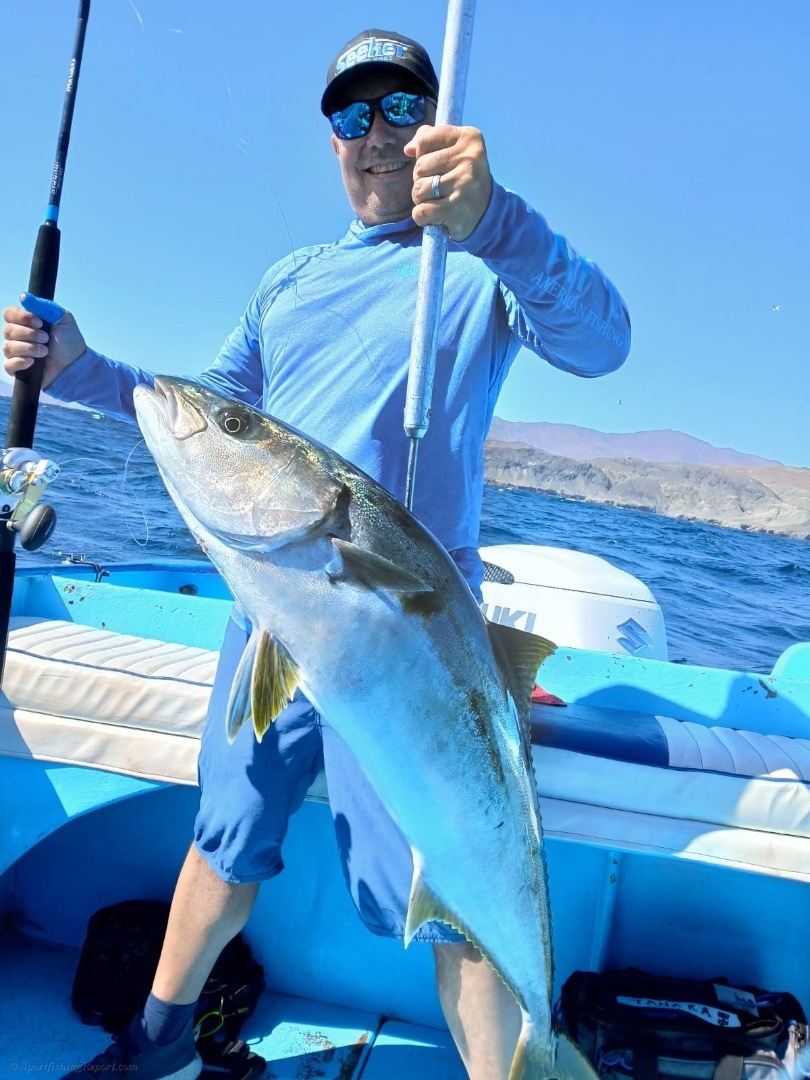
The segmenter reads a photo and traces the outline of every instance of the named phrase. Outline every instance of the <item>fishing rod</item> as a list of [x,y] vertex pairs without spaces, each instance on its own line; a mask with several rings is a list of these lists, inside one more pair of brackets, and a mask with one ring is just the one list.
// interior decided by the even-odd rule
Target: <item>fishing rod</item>
[[[418,446],[428,429],[435,367],[440,313],[444,282],[448,237],[445,226],[428,225],[423,228],[422,247],[414,325],[411,348],[404,418],[405,434],[410,439],[405,504],[412,511]],[[462,117],[470,55],[476,0],[449,0],[448,4],[437,109],[436,124],[460,125]]]
[[[34,464],[35,455],[18,454],[16,459],[4,461],[7,467],[0,477],[0,491],[8,495],[21,494],[20,500],[15,508],[5,504],[0,507],[0,682],[2,677],[6,653],[16,562],[15,546],[16,534],[20,532],[22,545],[29,550],[36,549],[49,538],[55,525],[55,512],[48,506],[35,504],[53,474],[48,462]],[[28,292],[47,301],[54,300],[58,270],[61,236],[58,224],[59,209],[91,0],[80,0],[72,55],[68,75],[45,219],[38,231],[29,278]],[[45,360],[38,357],[28,369],[16,373],[10,406],[5,445],[9,448],[32,448]],[[43,330],[51,331],[51,322],[43,321]]]

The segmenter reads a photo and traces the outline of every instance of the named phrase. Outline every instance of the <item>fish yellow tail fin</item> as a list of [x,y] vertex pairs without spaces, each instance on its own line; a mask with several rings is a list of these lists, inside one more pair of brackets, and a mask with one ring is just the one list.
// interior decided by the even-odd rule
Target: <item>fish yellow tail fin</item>
[[508,1080],[597,1080],[597,1074],[593,1066],[576,1044],[567,1034],[555,1031],[553,1036],[554,1044],[551,1048],[534,1025],[528,1021],[524,1021],[520,1037],[511,1066]]
[[542,1080],[550,1076],[551,1048],[539,1034],[537,1027],[525,1018],[510,1069],[508,1080]]

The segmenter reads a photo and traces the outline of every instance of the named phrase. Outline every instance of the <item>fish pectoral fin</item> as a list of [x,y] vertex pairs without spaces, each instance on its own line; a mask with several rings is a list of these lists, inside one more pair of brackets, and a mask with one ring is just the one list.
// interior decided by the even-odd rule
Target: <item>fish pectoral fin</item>
[[252,676],[259,636],[258,632],[254,629],[244,649],[233,678],[226,710],[226,732],[228,741],[232,743],[244,723],[251,718],[251,698]]
[[226,710],[226,731],[228,739],[232,743],[244,723],[252,719],[255,734],[259,740],[295,693],[298,683],[298,669],[284,648],[265,631],[253,629],[235,673]]
[[307,512],[300,512],[286,528],[279,528],[276,532],[265,534],[242,534],[222,529],[209,528],[211,535],[221,542],[237,550],[261,555],[268,554],[288,545],[305,539],[323,525],[324,517],[322,512],[314,510]]
[[476,944],[471,935],[456,913],[449,908],[431,889],[424,879],[418,864],[418,860],[414,857],[414,873],[404,935],[404,945],[406,949],[423,924],[433,921],[440,921],[462,934],[474,945]]
[[520,714],[528,718],[532,690],[539,667],[556,649],[556,645],[546,639],[516,628],[497,623],[488,622],[487,627],[493,652]]
[[349,506],[351,502],[351,491],[348,486],[337,481],[327,482],[322,499],[307,498],[306,493],[298,491],[299,498],[292,505],[274,506],[271,490],[272,482],[265,493],[274,511],[265,522],[266,530],[254,534],[240,533],[209,527],[211,534],[224,543],[239,550],[261,555],[267,555],[289,545],[307,540],[316,535],[339,535],[351,529]]
[[251,696],[251,709],[255,734],[260,742],[267,729],[291,700],[298,686],[299,669],[283,646],[265,631],[260,634],[252,673]]
[[387,559],[350,542],[333,537],[331,542],[336,556],[326,567],[327,576],[335,583],[344,582],[357,585],[369,589],[380,589],[396,593],[413,593],[432,592],[432,586],[408,571],[403,569]]

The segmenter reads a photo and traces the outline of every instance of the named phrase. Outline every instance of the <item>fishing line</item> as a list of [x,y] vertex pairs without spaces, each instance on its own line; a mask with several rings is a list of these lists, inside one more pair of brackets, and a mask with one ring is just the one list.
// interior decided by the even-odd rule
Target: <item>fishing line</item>
[[[109,470],[117,477],[121,478],[120,494],[123,499],[132,499],[136,504],[142,520],[144,539],[140,540],[136,535],[130,517],[130,508],[125,502],[123,506],[115,505],[115,509],[122,513],[130,538],[137,545],[143,547],[148,545],[150,536],[149,521],[143,501],[128,479],[128,473],[132,457],[140,446],[145,445],[144,440],[140,439],[134,445],[127,456],[123,470],[102,459],[87,455],[74,456],[57,462],[61,471],[65,466],[81,462],[89,463]],[[89,492],[97,497],[113,501],[110,491],[103,490]],[[76,474],[81,478],[82,474]]]
[[[294,259],[296,254],[288,219],[276,189],[265,166],[260,163],[254,145],[235,131],[231,121],[233,110],[233,97],[232,84],[227,72],[218,59],[212,59],[205,47],[200,42],[200,35],[178,27],[164,27],[157,27],[157,30],[180,37],[196,52],[200,67],[207,72],[214,66],[221,74],[226,105],[221,118],[222,127],[232,146],[251,162],[258,171],[270,193],[280,216],[290,255]],[[125,0],[136,18],[145,37],[154,36],[155,31],[148,31],[142,14],[131,0]]]
[[146,31],[142,16],[132,0],[127,0],[139,23],[142,31],[145,35]]

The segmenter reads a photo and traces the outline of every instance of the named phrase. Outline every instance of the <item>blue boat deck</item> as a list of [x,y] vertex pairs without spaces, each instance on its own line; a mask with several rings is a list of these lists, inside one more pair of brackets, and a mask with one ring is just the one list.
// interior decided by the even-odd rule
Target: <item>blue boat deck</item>
[[[241,1034],[251,1049],[268,1060],[267,1080],[386,1080],[404,1080],[418,1075],[423,1080],[462,1080],[466,1076],[447,1032],[390,1019],[359,1010],[266,992],[253,1016],[247,1021]],[[0,1027],[0,1078],[36,1073],[58,1076],[95,1056],[106,1046],[110,1038],[102,1029],[82,1024],[70,1006],[70,991],[79,950],[7,934],[0,938],[0,976],[2,980],[5,1021]]]
[[[810,837],[810,643],[789,648],[770,675],[723,671],[561,648],[541,669],[543,686],[570,703],[566,709],[541,706],[535,712],[535,764],[541,797],[554,932],[556,991],[569,972],[631,966],[691,978],[726,976],[732,983],[789,991],[808,1006],[810,981],[805,955],[790,944],[807,921]],[[84,1026],[70,1007],[70,990],[80,947],[92,912],[127,898],[169,899],[192,832],[198,799],[192,780],[197,736],[164,731],[171,683],[161,669],[137,676],[161,722],[135,728],[108,715],[121,701],[129,709],[131,670],[105,661],[98,642],[74,659],[63,656],[65,623],[91,629],[118,654],[116,635],[159,633],[161,640],[204,650],[216,649],[230,606],[215,577],[185,565],[149,593],[142,591],[139,567],[116,574],[117,584],[89,581],[87,567],[22,575],[14,615],[46,623],[37,654],[17,649],[15,681],[7,678],[0,700],[0,1017],[0,1078],[35,1072],[57,1075],[100,1052],[108,1040],[103,1030]],[[430,949],[375,937],[364,929],[344,888],[325,791],[318,789],[293,817],[285,846],[285,873],[264,886],[244,933],[264,971],[268,989],[242,1034],[267,1061],[270,1080],[463,1080],[464,1072],[442,1022]],[[155,738],[174,771],[144,766],[145,733]],[[117,698],[88,676],[92,652],[94,673],[121,675]],[[41,699],[49,684],[62,715],[44,712]],[[176,766],[183,739],[192,747],[184,775]],[[174,717],[188,723],[188,695],[174,703]],[[87,752],[101,745],[113,760]],[[84,702],[88,685],[97,689],[93,702]],[[194,701],[208,693],[200,681]]]

